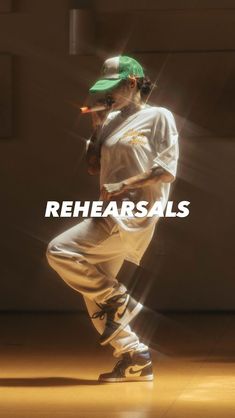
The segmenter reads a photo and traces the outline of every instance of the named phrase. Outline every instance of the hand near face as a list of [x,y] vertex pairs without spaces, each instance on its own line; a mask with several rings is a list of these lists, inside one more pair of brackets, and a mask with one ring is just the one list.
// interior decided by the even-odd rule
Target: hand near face
[[[102,126],[107,117],[107,115],[110,111],[110,109],[104,109],[106,110],[101,110],[97,112],[91,112],[92,124],[93,128],[96,129]],[[97,100],[95,103],[95,105],[98,105],[103,104],[103,101],[101,100]]]

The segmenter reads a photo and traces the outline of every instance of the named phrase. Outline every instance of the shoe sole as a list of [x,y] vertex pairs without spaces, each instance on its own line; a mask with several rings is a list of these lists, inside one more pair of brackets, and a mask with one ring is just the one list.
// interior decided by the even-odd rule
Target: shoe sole
[[135,382],[140,381],[138,382],[145,381],[152,381],[154,380],[154,376],[153,375],[149,375],[147,376],[132,377],[116,378],[102,378],[97,381],[102,382],[109,382],[113,383],[118,382]]
[[143,306],[139,301],[138,304],[136,306],[128,316],[125,321],[122,322],[115,332],[110,335],[107,339],[99,343],[103,346],[107,344],[115,338],[115,336],[119,334],[132,320],[140,311],[143,307]]

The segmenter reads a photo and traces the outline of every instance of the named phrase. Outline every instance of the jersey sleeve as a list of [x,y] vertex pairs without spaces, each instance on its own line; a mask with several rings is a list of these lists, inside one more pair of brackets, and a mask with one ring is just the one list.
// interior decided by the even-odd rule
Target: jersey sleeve
[[153,147],[155,156],[154,156],[152,168],[161,167],[170,173],[173,177],[172,181],[175,179],[177,170],[177,164],[179,155],[178,138],[178,134],[173,114],[169,110],[165,109],[161,113],[159,117],[157,117],[154,125],[153,136]]

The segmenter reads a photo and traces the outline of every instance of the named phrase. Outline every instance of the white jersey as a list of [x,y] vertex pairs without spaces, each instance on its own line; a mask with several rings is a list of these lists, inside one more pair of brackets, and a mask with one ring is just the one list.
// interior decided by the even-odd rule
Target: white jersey
[[[141,106],[140,110],[132,114],[127,117],[123,118],[121,111],[110,112],[100,132],[97,144],[101,144],[100,175],[100,188],[105,184],[119,182],[133,176],[149,171],[153,167],[161,167],[173,175],[173,179],[176,176],[177,162],[179,154],[178,145],[178,134],[175,123],[174,117],[170,111],[162,107],[150,106],[145,104]],[[138,264],[153,235],[156,224],[159,218],[158,216],[148,217],[117,217],[110,215],[118,225],[121,236],[123,239],[123,243],[126,248],[127,259]],[[170,187],[170,183],[160,182],[129,191],[127,199],[135,203],[141,201],[149,201],[148,210],[151,208],[155,201],[161,201],[164,210],[169,197]]]

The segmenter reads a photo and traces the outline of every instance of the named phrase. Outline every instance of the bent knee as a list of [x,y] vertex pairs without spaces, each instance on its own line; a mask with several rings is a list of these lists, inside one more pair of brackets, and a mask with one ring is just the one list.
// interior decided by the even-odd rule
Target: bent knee
[[53,240],[48,244],[46,251],[46,257],[48,261],[49,264],[51,265],[52,260],[54,260],[55,255],[58,250],[57,245],[56,247],[56,242],[57,241]]
[[54,239],[47,245],[46,255],[48,262],[53,268],[55,264],[62,262],[61,261],[61,259],[73,260],[80,261],[82,257],[83,258],[80,251],[79,250],[78,246],[74,247],[70,242],[63,242],[59,240],[55,239]]

